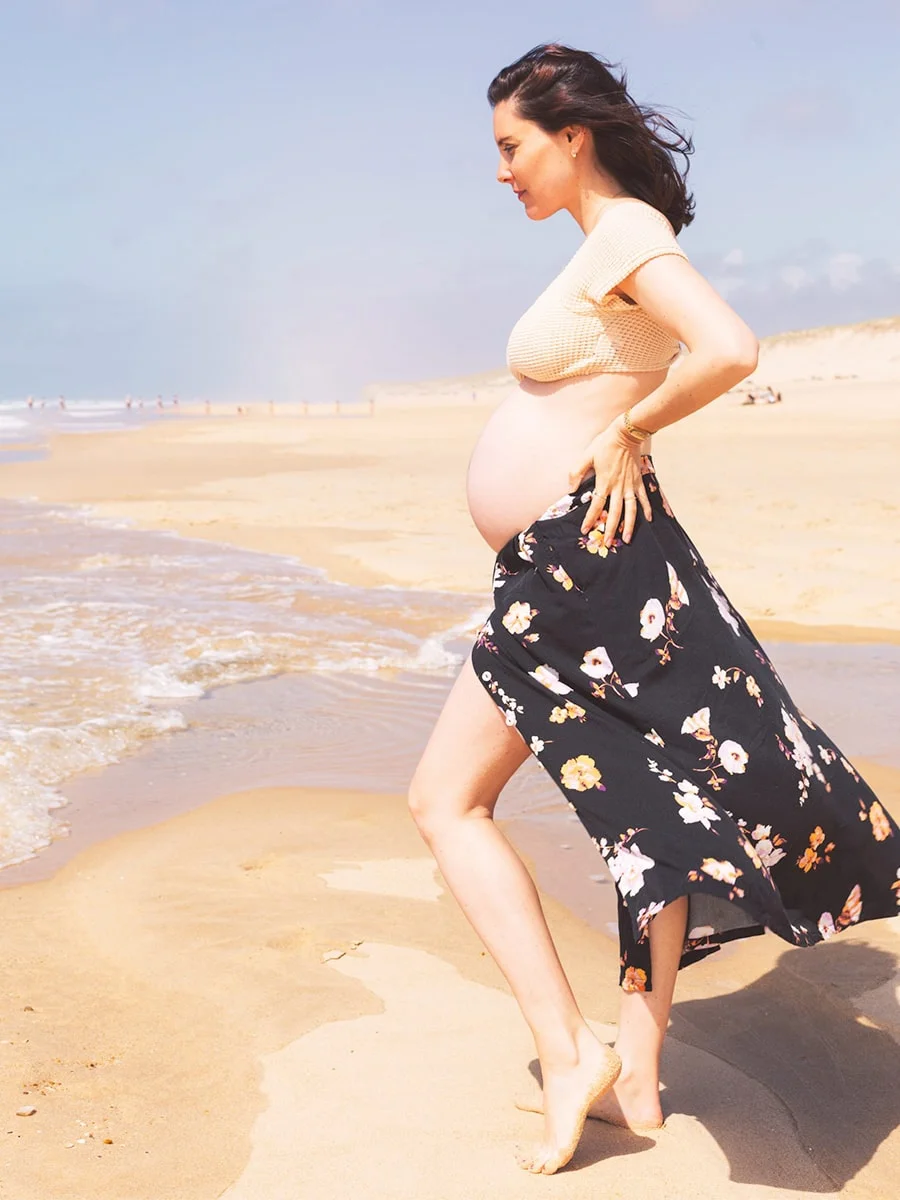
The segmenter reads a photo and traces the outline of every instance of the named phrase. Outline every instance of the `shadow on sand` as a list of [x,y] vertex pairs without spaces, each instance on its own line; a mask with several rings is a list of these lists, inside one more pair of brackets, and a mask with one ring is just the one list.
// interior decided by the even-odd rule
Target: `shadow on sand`
[[[795,1126],[798,1140],[811,1165],[827,1175],[835,1191],[853,1178],[900,1122],[900,1046],[891,1034],[864,1021],[852,1000],[897,977],[898,961],[894,954],[865,943],[832,941],[812,948],[785,950],[772,969],[747,987],[720,997],[690,1000],[673,1006],[670,1034],[681,1043],[696,1046],[720,1058],[763,1085],[782,1102]],[[784,1186],[783,1172],[765,1156],[765,1130],[736,1126],[712,1099],[702,1103],[702,1122],[728,1158],[733,1182]],[[689,1094],[698,1092],[695,1081],[685,1091],[677,1077],[667,1079],[670,1110],[690,1113]],[[811,1180],[806,1190],[823,1189]]]
[[[694,1117],[715,1140],[728,1160],[731,1182],[813,1193],[836,1192],[859,1172],[900,1122],[900,1046],[891,1034],[867,1022],[853,1003],[854,998],[897,978],[898,960],[894,954],[861,942],[829,942],[811,949],[789,949],[780,955],[773,968],[742,989],[711,998],[676,1001],[662,1062],[663,1110],[666,1117],[679,1112]],[[784,1111],[783,1133],[793,1130],[798,1153],[791,1152],[788,1170],[781,1137],[782,1152],[768,1152],[773,1109],[768,1103],[764,1114],[742,1109],[747,1096],[722,1094],[712,1079],[697,1071],[697,1057],[683,1052],[683,1046],[694,1046],[763,1086]],[[654,1139],[590,1120],[573,1166],[586,1165],[600,1157],[628,1155],[654,1148]],[[528,1068],[540,1083],[540,1066],[535,1059]]]

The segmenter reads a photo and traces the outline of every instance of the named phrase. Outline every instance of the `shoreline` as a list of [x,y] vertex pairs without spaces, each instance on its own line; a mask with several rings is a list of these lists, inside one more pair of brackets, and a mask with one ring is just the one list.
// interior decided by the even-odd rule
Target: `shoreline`
[[[99,517],[221,544],[294,558],[323,571],[331,581],[364,587],[395,587],[479,594],[489,605],[494,553],[480,537],[468,513],[465,495],[466,461],[494,401],[423,408],[393,407],[372,419],[304,418],[251,414],[231,421],[181,417],[121,432],[54,435],[45,459],[7,464],[0,476],[0,496],[85,507]],[[835,510],[828,482],[855,462],[866,463],[873,438],[883,437],[893,404],[891,385],[868,384],[866,415],[847,430],[846,407],[863,384],[848,381],[798,388],[789,405],[742,408],[728,395],[658,435],[652,458],[671,505],[730,599],[762,640],[900,643],[900,511],[883,493],[879,472],[854,472],[855,494]],[[798,439],[807,445],[798,458]]]

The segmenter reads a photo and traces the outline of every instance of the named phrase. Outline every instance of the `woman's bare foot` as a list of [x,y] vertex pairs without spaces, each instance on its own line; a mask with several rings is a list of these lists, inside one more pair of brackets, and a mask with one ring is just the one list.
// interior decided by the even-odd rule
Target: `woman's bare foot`
[[553,1174],[570,1160],[580,1139],[589,1108],[608,1092],[616,1080],[621,1069],[621,1061],[615,1051],[602,1043],[589,1030],[580,1043],[578,1061],[570,1067],[545,1070],[543,1081],[542,1110],[545,1119],[543,1140],[528,1151],[515,1155],[519,1166],[533,1173]]
[[[633,1073],[623,1070],[613,1087],[593,1100],[588,1109],[587,1116],[605,1121],[638,1133],[663,1128],[664,1121],[659,1099],[658,1087],[652,1089],[639,1077]],[[524,1100],[515,1101],[516,1107],[524,1111],[543,1112],[542,1097],[534,1101]]]

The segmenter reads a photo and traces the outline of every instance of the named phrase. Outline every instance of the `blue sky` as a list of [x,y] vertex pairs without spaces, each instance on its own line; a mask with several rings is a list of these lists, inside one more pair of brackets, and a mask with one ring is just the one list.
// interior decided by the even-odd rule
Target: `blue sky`
[[664,109],[696,142],[688,180],[696,202],[696,218],[679,239],[690,258],[759,334],[900,313],[897,132],[900,7],[892,0],[751,0],[628,0],[614,4],[527,0],[431,5],[411,0],[217,0],[32,0],[0,4],[0,144],[3,153],[5,236],[0,243],[0,394],[93,396],[178,394],[245,399],[354,399],[367,381],[435,377],[502,367],[509,328],[579,245],[582,232],[566,212],[532,223],[507,186],[500,186],[486,88],[496,71],[539,43],[560,40],[625,66],[633,97]]

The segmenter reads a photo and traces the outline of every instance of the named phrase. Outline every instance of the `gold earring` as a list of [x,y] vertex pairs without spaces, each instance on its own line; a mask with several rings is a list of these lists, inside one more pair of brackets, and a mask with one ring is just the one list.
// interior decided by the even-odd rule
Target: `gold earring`
[[572,157],[575,158],[577,154],[577,152],[576,150],[572,150]]

